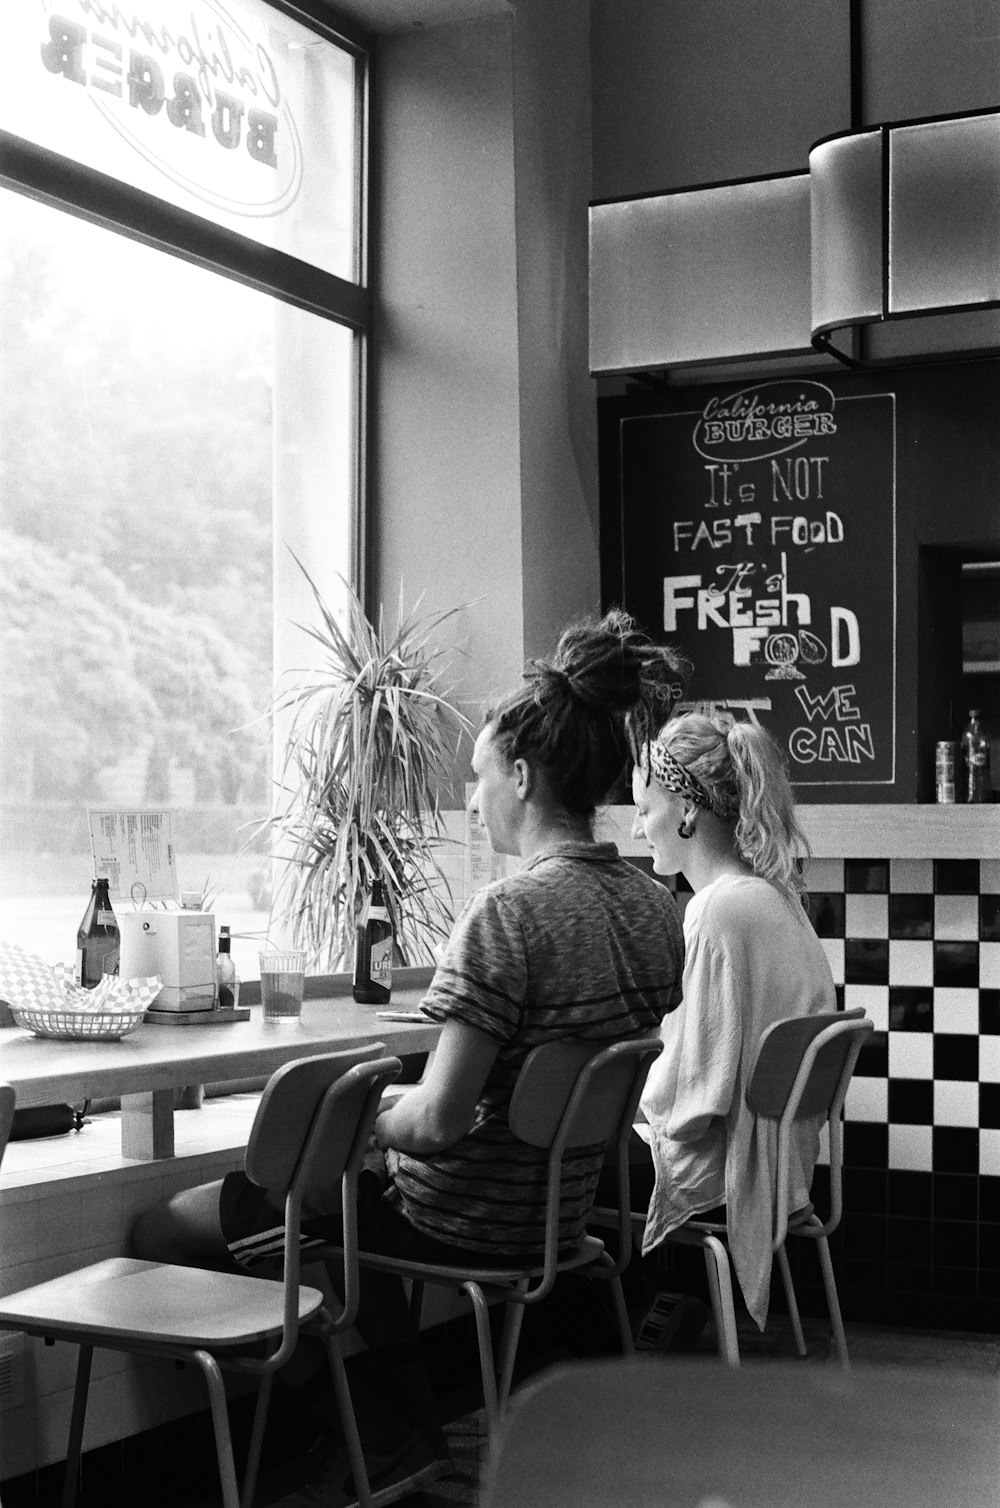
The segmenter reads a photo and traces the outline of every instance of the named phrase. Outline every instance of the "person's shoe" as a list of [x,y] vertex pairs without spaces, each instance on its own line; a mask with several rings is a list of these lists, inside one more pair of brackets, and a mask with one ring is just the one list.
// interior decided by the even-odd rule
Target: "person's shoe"
[[[256,1498],[268,1508],[326,1508],[346,1508],[350,1501],[344,1489],[344,1484],[350,1471],[350,1464],[344,1443],[323,1437],[301,1461],[270,1475],[269,1480],[262,1478]],[[298,1483],[291,1491],[286,1490],[290,1481]]]
[[[373,1508],[384,1508],[436,1479],[449,1464],[425,1435],[417,1433],[394,1455],[389,1456],[368,1452],[366,1458]],[[358,1494],[346,1448],[342,1442],[325,1442],[311,1453],[304,1482],[295,1490],[269,1502],[268,1508],[358,1508]]]
[[660,1292],[636,1328],[635,1350],[648,1352],[683,1351],[693,1349],[701,1335],[708,1318],[708,1308],[701,1300],[691,1296]]
[[[425,1435],[419,1434],[395,1461],[379,1461],[374,1457],[367,1461],[373,1508],[383,1508],[435,1481],[450,1464],[450,1457],[441,1455],[441,1450]],[[350,1471],[344,1483],[348,1504],[357,1504],[357,1492],[353,1475]]]

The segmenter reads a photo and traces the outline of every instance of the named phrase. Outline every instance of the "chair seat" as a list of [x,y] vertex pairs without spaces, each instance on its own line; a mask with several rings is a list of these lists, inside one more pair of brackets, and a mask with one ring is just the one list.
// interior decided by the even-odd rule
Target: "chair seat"
[[[435,1281],[454,1282],[459,1279],[474,1282],[485,1288],[515,1284],[527,1278],[542,1277],[545,1267],[540,1263],[536,1266],[516,1265],[506,1268],[493,1266],[477,1268],[459,1261],[453,1264],[431,1264],[394,1257],[382,1257],[377,1254],[360,1251],[359,1260],[363,1266],[379,1270],[402,1271],[420,1281]],[[557,1265],[560,1271],[572,1270],[592,1264],[604,1254],[604,1243],[596,1237],[585,1236],[576,1250],[559,1259]]]
[[[92,1337],[97,1345],[136,1342],[216,1348],[246,1345],[281,1332],[283,1315],[283,1284],[256,1277],[148,1262],[130,1258],[111,1258],[0,1299],[0,1320],[6,1330],[13,1323],[25,1332],[50,1336]],[[299,1290],[299,1322],[305,1322],[319,1311],[325,1299],[318,1290],[303,1286]]]

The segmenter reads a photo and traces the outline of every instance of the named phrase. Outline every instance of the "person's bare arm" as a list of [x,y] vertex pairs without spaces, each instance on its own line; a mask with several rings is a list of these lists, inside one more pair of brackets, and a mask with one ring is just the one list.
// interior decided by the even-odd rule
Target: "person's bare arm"
[[457,1021],[449,1020],[445,1024],[424,1081],[404,1094],[376,1119],[375,1135],[378,1146],[418,1154],[445,1150],[459,1140],[472,1126],[478,1101],[500,1046],[496,1039],[483,1032]]

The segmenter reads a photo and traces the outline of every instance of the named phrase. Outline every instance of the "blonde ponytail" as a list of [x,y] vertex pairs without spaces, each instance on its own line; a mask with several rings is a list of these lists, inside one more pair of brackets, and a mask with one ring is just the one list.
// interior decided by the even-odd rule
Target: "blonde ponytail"
[[769,733],[758,723],[688,712],[665,723],[658,740],[700,782],[716,815],[733,823],[735,849],[756,875],[772,884],[789,900],[804,900],[806,891],[799,860],[809,854],[808,842],[796,817],[794,798],[781,755]]

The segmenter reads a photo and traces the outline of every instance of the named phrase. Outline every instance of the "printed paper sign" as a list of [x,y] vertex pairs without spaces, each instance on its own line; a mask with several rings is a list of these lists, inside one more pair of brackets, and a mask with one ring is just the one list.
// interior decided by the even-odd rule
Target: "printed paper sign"
[[110,898],[133,901],[176,900],[178,895],[171,811],[163,809],[87,809],[95,877],[108,879]]

